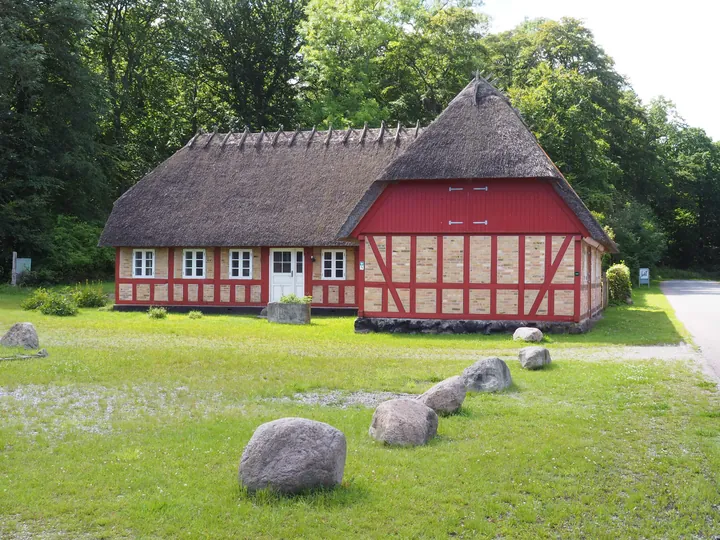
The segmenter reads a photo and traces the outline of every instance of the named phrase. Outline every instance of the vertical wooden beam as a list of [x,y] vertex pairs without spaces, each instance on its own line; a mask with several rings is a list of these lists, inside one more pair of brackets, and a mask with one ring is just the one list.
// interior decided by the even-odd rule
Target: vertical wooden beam
[[[545,246],[544,277],[543,281],[545,281],[550,274],[552,254],[552,235],[545,235]],[[554,292],[552,289],[552,285],[550,284],[547,291],[547,307],[548,305],[547,314],[549,316],[554,316]],[[539,294],[543,291],[539,291]]]
[[119,303],[119,290],[120,268],[120,261],[121,257],[120,254],[122,248],[116,248],[115,267],[115,304]]
[[[518,315],[521,319],[525,316],[524,301],[525,279],[525,243],[526,239],[525,235],[519,235],[518,238]],[[540,294],[541,290],[537,293]]]
[[442,288],[441,286],[443,282],[443,246],[444,236],[440,233],[437,237],[437,281],[438,287],[436,293],[436,314],[442,314]]
[[[497,285],[497,265],[498,243],[498,239],[497,235],[491,235],[491,285]],[[490,292],[490,313],[491,317],[497,315],[497,287],[491,287]]]
[[464,235],[463,260],[463,314],[469,315],[470,289],[470,235]]
[[[386,247],[385,264],[387,269],[386,282],[388,289],[388,294],[391,288],[395,289],[392,272],[392,235],[388,234],[386,237]],[[400,305],[401,301],[398,294],[396,294],[392,297],[396,304],[396,310],[399,312],[403,311],[404,306]],[[384,297],[385,301],[389,303],[389,294]],[[384,306],[384,311],[388,311],[388,306]]]
[[417,237],[413,234],[410,239],[410,280],[409,303],[410,301],[409,311],[412,315],[416,313],[416,275],[417,253]]
[[581,318],[580,308],[581,310],[581,254],[581,237],[576,235],[575,240],[575,278],[574,289],[575,293],[574,302],[574,322],[580,322]]
[[174,247],[169,247],[168,250],[168,303],[173,303],[174,301]]
[[[260,257],[261,267],[261,303],[267,304],[269,302],[270,292],[270,282],[269,278],[270,272],[270,247],[261,247],[261,253]],[[246,301],[248,301],[250,287],[246,287]]]
[[[359,253],[357,265],[356,282],[356,302],[358,306],[358,317],[364,317],[364,290],[365,274],[364,270],[365,262],[365,236],[360,234],[358,238],[359,242]],[[363,269],[360,268],[361,261],[363,264]]]
[[312,295],[312,278],[314,270],[314,263],[312,262],[313,248],[309,247],[303,248],[303,256],[304,286],[305,295]]
[[221,268],[221,247],[215,247],[214,250],[214,303],[219,305],[220,301],[220,290]]

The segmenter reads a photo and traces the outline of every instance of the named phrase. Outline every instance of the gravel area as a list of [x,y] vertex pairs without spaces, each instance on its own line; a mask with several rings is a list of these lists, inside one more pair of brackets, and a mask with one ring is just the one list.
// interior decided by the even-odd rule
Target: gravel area
[[388,400],[402,398],[413,398],[418,397],[414,394],[385,392],[374,392],[360,391],[349,393],[337,391],[330,391],[323,393],[316,392],[306,393],[297,393],[290,397],[267,398],[265,401],[277,403],[288,403],[308,405],[333,406],[333,407],[346,408],[354,406],[360,406],[368,408],[374,408],[380,403]]

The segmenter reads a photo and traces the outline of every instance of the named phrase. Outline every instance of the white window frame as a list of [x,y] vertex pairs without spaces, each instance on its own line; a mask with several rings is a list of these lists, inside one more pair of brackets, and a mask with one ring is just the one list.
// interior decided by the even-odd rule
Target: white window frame
[[[343,249],[338,249],[334,250],[322,250],[321,255],[321,275],[323,280],[347,280],[347,250]],[[331,253],[332,277],[325,277],[325,259],[326,253]],[[337,260],[336,256],[338,252],[343,254],[342,261],[342,277],[337,277],[337,269],[336,264]]]
[[[132,277],[138,279],[147,279],[155,277],[156,263],[155,249],[133,249],[132,256]],[[137,269],[136,264],[136,253],[142,253],[142,272],[139,276],[136,272]],[[150,275],[146,274],[148,258],[146,254],[151,253],[151,267],[152,271]]]
[[[207,274],[207,255],[205,249],[183,249],[182,270],[182,275],[184,279],[205,279]],[[197,275],[197,253],[202,252],[203,256],[203,271],[202,275]],[[187,268],[186,265],[186,261],[187,253],[192,253],[192,275],[188,276],[186,273]]]
[[[238,279],[251,280],[253,277],[253,258],[254,254],[252,249],[230,249],[228,256],[228,275],[229,279]],[[243,270],[243,256],[245,253],[249,253],[249,266],[248,271],[250,273],[246,276],[242,276]],[[239,276],[233,276],[233,254],[238,253],[238,260],[239,264],[238,268],[239,272]]]

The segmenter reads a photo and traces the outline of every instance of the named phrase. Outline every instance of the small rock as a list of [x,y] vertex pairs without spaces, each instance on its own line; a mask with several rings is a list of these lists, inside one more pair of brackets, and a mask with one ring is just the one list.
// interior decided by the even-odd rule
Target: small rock
[[268,311],[267,307],[263,307],[261,311],[259,316],[262,317],[267,317],[267,311]]
[[514,340],[520,340],[528,342],[538,342],[542,341],[543,337],[543,333],[539,329],[535,328],[525,327],[520,327],[514,332],[513,337]]
[[39,341],[37,333],[33,324],[28,322],[14,324],[0,340],[0,345],[8,347],[23,347],[26,349],[35,349],[39,348]]
[[627,297],[626,300],[626,304],[629,305],[633,305],[634,302],[633,301],[632,297]]
[[453,376],[435,385],[416,399],[435,411],[437,414],[444,415],[452,414],[458,411],[464,401],[466,394],[465,384],[460,376]]
[[538,346],[531,346],[520,349],[519,354],[519,359],[522,367],[529,370],[540,369],[544,366],[551,363],[551,358],[548,349]]
[[495,357],[490,357],[478,361],[464,370],[462,374],[462,378],[467,390],[467,391],[484,392],[494,392],[502,390],[512,385],[512,380],[509,368],[505,362],[499,358]]
[[416,399],[395,399],[381,403],[375,411],[368,434],[374,439],[391,445],[410,446],[424,445],[436,435],[438,424],[438,417],[435,411]]
[[242,455],[239,472],[239,481],[251,492],[267,488],[285,494],[293,494],[317,488],[329,488],[341,484],[346,458],[346,438],[342,432],[328,424],[307,419],[290,417],[277,420],[263,424],[257,428]]

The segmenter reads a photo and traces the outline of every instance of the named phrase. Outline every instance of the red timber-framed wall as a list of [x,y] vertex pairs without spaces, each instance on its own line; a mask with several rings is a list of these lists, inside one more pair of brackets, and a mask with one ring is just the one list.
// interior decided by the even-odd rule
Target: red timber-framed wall
[[429,181],[399,182],[388,186],[352,233],[360,242],[359,258],[365,269],[359,273],[359,316],[370,317],[449,319],[522,320],[578,322],[599,311],[602,299],[600,268],[601,246],[588,238],[588,232],[548,181],[536,179],[490,179],[433,182]]
[[[165,306],[264,307],[270,299],[270,255],[272,247],[245,247],[229,248],[188,246],[187,248],[179,247],[136,248],[124,247],[116,248],[115,283],[115,304],[120,305],[148,306],[152,305]],[[305,295],[313,295],[312,306],[327,308],[356,308],[356,277],[358,273],[357,246],[323,248],[315,247],[303,247]],[[325,249],[332,250],[344,250],[346,258],[346,279],[327,280],[322,278],[322,254]],[[182,274],[182,258],[184,249],[205,249],[206,278],[185,278]],[[252,277],[243,279],[229,278],[229,253],[231,249],[248,250],[252,252]],[[155,275],[151,278],[132,277],[134,249],[154,250]]]

